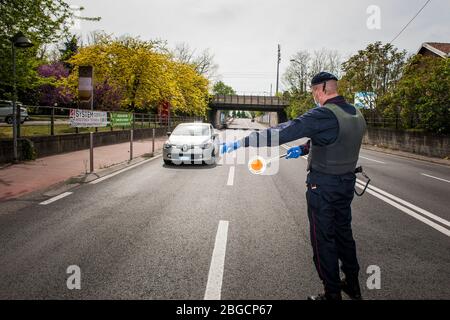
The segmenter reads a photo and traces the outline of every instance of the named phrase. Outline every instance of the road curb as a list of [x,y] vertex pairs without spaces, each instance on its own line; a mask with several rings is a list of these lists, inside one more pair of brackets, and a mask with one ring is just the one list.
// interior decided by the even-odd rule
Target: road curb
[[140,163],[147,160],[154,159],[161,157],[162,153],[156,153],[152,156],[148,156],[144,155],[133,159],[132,160],[116,164],[104,169],[97,170],[92,173],[83,174],[75,177],[70,178],[64,182],[67,184],[84,184],[89,183],[98,179],[106,176],[118,171],[126,168]]

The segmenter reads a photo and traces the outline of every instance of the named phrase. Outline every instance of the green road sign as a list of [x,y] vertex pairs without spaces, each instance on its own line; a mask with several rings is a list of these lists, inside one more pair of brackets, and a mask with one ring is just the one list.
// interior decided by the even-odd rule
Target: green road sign
[[113,112],[110,114],[111,118],[111,126],[115,127],[119,127],[130,126],[132,125],[133,118],[133,114],[131,113],[121,113]]

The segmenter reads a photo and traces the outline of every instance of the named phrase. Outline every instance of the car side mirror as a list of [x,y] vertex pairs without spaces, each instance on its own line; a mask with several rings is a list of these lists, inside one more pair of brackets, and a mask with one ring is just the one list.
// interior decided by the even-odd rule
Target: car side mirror
[[173,133],[171,132],[167,132],[167,136],[170,137],[170,135]]

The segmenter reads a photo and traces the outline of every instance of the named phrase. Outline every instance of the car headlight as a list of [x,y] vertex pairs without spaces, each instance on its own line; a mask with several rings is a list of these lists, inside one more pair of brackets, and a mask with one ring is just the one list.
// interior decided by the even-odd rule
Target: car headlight
[[212,143],[210,142],[206,143],[200,145],[200,148],[204,149],[208,149],[212,147]]
[[164,148],[167,149],[171,148],[175,145],[173,145],[168,142],[167,141],[164,145]]

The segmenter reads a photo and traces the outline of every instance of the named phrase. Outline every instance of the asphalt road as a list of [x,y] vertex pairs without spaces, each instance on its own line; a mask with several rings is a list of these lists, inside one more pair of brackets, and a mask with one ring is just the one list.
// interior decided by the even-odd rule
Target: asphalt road
[[[305,199],[306,159],[280,160],[277,174],[264,176],[250,174],[243,156],[250,151],[241,149],[236,155],[228,155],[215,166],[164,166],[159,158],[94,184],[82,185],[65,197],[45,205],[38,204],[48,198],[39,198],[0,204],[0,298],[77,299],[84,298],[191,299],[215,298],[228,299],[305,299],[307,295],[321,292],[322,288],[313,266]],[[363,150],[360,161],[376,188],[353,202],[353,225],[361,268],[361,283],[365,299],[450,299],[450,293],[450,205],[450,168],[444,166]],[[66,285],[67,267],[78,265],[81,271],[81,290],[69,290]],[[370,290],[366,287],[367,267],[377,265],[381,271],[381,288]],[[248,133],[232,130],[236,128],[261,126],[248,120],[238,120],[221,134],[225,140]]]

